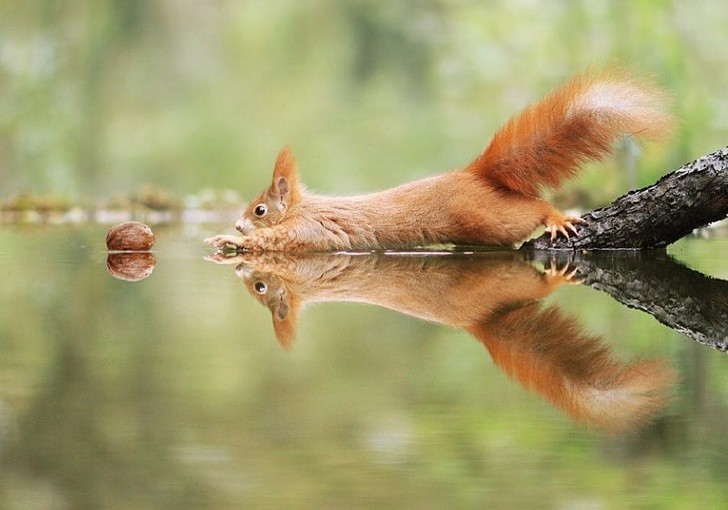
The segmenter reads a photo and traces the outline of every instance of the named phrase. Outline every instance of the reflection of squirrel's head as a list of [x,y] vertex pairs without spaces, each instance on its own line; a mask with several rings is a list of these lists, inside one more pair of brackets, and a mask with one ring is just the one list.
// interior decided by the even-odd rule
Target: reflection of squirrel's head
[[300,199],[303,190],[297,175],[297,164],[292,152],[289,148],[283,148],[280,152],[274,167],[272,183],[270,187],[253,200],[249,204],[235,225],[236,229],[242,233],[247,234],[258,228],[274,226],[282,221],[289,211]]
[[289,291],[284,281],[274,274],[257,271],[244,264],[240,264],[235,272],[244,281],[249,293],[270,310],[276,336],[282,346],[286,349],[290,348],[295,336],[297,314],[299,305],[296,296]]

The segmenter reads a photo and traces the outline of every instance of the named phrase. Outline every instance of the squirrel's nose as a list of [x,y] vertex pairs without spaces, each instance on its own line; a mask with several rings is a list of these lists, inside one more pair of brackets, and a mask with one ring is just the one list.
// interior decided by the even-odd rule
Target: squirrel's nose
[[237,230],[243,234],[245,234],[249,232],[253,229],[250,221],[246,219],[242,218],[240,218],[235,224],[235,226],[236,230]]

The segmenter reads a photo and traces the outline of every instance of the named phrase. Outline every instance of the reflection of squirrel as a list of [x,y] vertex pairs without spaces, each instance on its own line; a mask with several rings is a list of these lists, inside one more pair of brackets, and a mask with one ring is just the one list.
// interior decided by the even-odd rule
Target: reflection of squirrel
[[672,118],[663,109],[663,94],[651,87],[622,75],[602,74],[576,78],[510,120],[497,132],[484,152],[465,168],[416,181],[380,192],[357,196],[333,197],[310,194],[298,181],[296,160],[288,149],[282,149],[275,165],[272,185],[249,205],[235,226],[244,236],[218,235],[205,241],[215,246],[233,245],[242,250],[313,251],[393,249],[442,243],[473,245],[511,245],[526,238],[540,225],[545,225],[554,238],[559,232],[567,238],[581,219],[564,214],[537,196],[541,187],[555,188],[578,171],[581,163],[606,156],[619,136],[630,135],[643,139],[657,138],[669,127]]
[[223,264],[238,264],[237,273],[253,296],[271,311],[276,336],[285,349],[291,348],[300,309],[311,303],[330,301],[349,301],[378,305],[415,317],[467,330],[485,346],[496,365],[527,388],[537,393],[576,420],[608,430],[623,430],[649,420],[666,404],[666,392],[676,376],[664,360],[649,360],[626,363],[616,360],[601,338],[586,333],[575,318],[562,314],[556,306],[542,306],[540,301],[563,283],[571,281],[574,273],[552,268],[542,273],[520,258],[519,252],[481,254],[476,256],[422,256],[323,254],[244,253],[232,258],[219,254],[210,259]]

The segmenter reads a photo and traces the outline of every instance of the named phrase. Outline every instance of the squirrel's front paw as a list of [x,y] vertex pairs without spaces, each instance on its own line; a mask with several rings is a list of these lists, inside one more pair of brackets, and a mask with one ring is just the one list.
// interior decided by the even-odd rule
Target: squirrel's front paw
[[238,248],[244,248],[245,242],[244,238],[239,236],[223,234],[222,235],[218,235],[205,239],[204,242],[213,246],[217,248],[223,248],[226,246],[233,246],[237,249]]

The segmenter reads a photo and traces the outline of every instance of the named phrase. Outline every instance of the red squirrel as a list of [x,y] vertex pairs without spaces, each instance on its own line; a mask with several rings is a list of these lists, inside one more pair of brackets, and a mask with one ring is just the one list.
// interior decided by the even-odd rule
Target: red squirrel
[[282,149],[275,164],[271,186],[249,204],[234,227],[244,236],[218,235],[204,240],[218,249],[230,244],[243,251],[328,252],[332,251],[401,249],[437,244],[512,246],[532,234],[542,224],[552,236],[577,234],[578,217],[567,215],[538,197],[541,188],[556,188],[578,172],[582,163],[605,157],[620,137],[627,135],[640,139],[655,139],[667,131],[673,120],[664,108],[664,94],[652,86],[619,73],[601,73],[576,77],[512,118],[495,134],[484,152],[464,168],[369,194],[339,197],[309,193],[299,181],[296,161],[290,149]]

